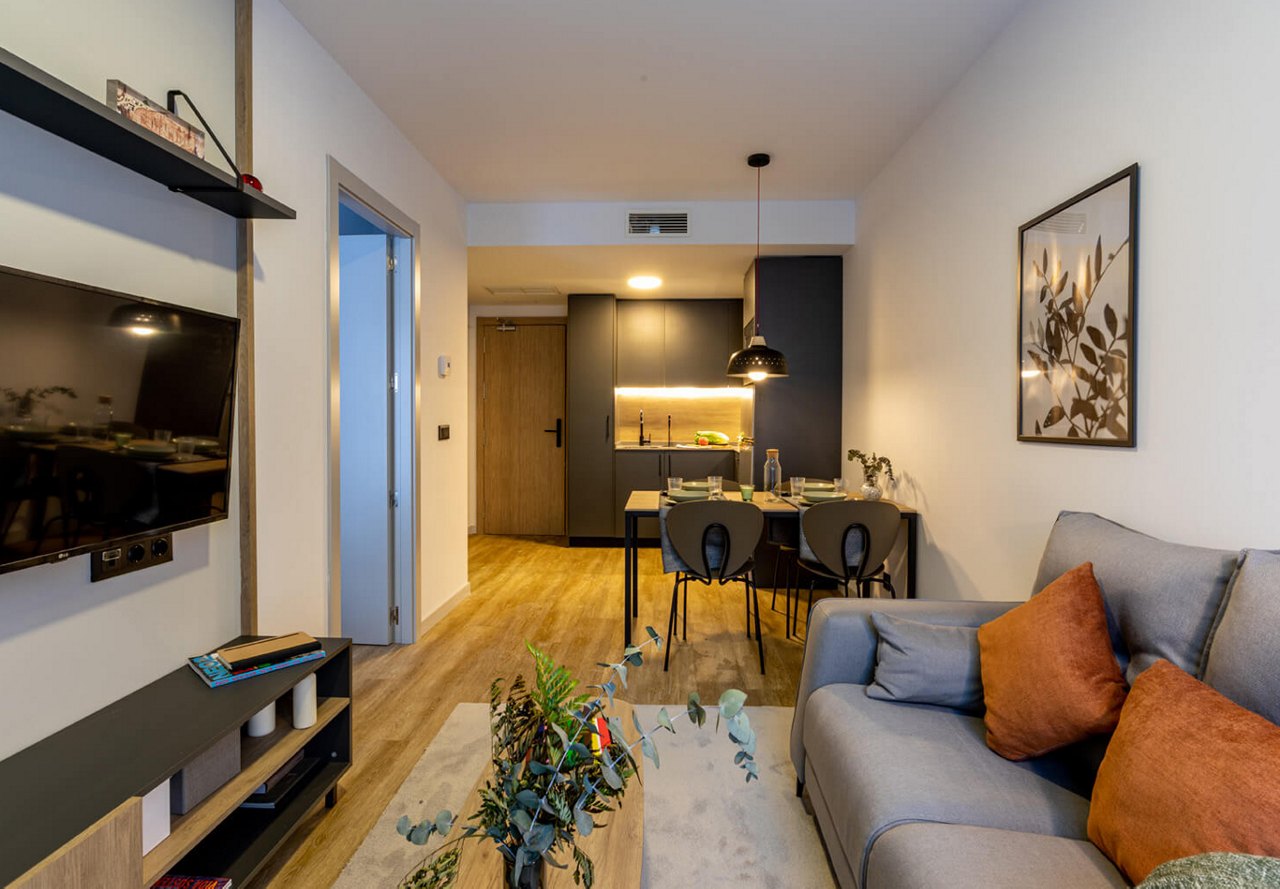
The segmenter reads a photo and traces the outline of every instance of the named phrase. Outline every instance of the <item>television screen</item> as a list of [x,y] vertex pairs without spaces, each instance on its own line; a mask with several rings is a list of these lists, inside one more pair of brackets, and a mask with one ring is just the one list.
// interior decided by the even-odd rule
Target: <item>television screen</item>
[[59,559],[138,535],[186,527],[223,518],[227,514],[234,378],[238,320],[0,267],[0,573]]

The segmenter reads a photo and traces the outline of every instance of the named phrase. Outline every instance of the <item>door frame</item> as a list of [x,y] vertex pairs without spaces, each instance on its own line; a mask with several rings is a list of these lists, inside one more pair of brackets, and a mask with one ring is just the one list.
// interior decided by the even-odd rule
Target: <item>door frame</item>
[[[475,320],[476,328],[476,497],[476,521],[477,533],[485,534],[484,463],[483,456],[487,403],[486,395],[487,373],[481,332],[483,328],[511,324],[517,326],[558,326],[566,328],[566,362],[567,358],[567,316],[517,316],[487,317],[477,316]],[[563,493],[566,519],[564,533],[558,536],[567,538],[568,527],[567,516],[567,470],[568,450],[566,445],[565,452],[566,469],[565,476],[565,489]],[[568,419],[567,414],[567,380],[566,376],[565,410],[566,444]]]
[[327,383],[328,387],[328,431],[327,454],[329,473],[328,633],[341,635],[340,390],[339,342],[340,298],[339,206],[344,191],[393,225],[412,245],[411,295],[412,379],[408,382],[411,408],[410,432],[412,441],[409,468],[411,497],[400,497],[400,508],[408,514],[398,513],[392,527],[397,561],[406,549],[411,555],[407,578],[398,569],[393,573],[394,599],[400,618],[393,632],[394,643],[407,644],[417,640],[419,627],[418,607],[421,585],[421,543],[418,525],[421,508],[421,452],[423,412],[421,402],[421,226],[339,162],[328,155],[327,271],[328,315]]

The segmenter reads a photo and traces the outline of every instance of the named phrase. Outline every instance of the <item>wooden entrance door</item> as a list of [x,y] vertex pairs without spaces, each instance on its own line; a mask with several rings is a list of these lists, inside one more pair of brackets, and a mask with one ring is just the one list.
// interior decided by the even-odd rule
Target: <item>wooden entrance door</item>
[[477,319],[478,477],[478,523],[480,532],[491,534],[560,536],[566,533],[565,485],[566,453],[565,323],[563,319],[523,319],[501,323],[494,319]]

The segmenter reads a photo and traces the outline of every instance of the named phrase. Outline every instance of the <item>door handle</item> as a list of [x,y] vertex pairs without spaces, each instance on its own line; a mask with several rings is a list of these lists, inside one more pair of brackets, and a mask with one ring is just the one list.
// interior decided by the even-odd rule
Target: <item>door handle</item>
[[610,437],[611,419],[611,415],[606,414],[604,418],[604,437],[607,442]]
[[557,418],[555,422],[555,427],[551,429],[544,429],[543,431],[547,433],[554,433],[556,437],[556,448],[562,448],[562,440],[563,422],[562,418]]

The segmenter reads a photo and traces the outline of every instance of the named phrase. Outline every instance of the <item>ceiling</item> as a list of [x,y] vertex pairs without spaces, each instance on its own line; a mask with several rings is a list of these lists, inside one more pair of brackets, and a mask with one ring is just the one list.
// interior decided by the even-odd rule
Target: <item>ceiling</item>
[[[468,249],[469,302],[474,305],[562,305],[569,293],[609,293],[625,297],[682,298],[742,297],[745,274],[755,254],[755,245],[693,245],[648,244],[642,245],[544,247],[472,247]],[[773,246],[764,251],[768,255],[810,255],[843,253],[848,247],[796,246],[790,247]],[[487,288],[536,288],[553,287],[559,294],[542,296],[495,295]],[[637,291],[625,283],[630,276],[652,274],[663,279],[663,286],[655,290]]]
[[854,198],[1003,28],[1022,0],[645,0],[627,3],[592,0],[365,0],[284,0],[285,4],[447,179],[469,201],[626,200],[640,201],[741,199],[755,196],[744,157],[755,150],[774,153],[765,197],[797,200]]

